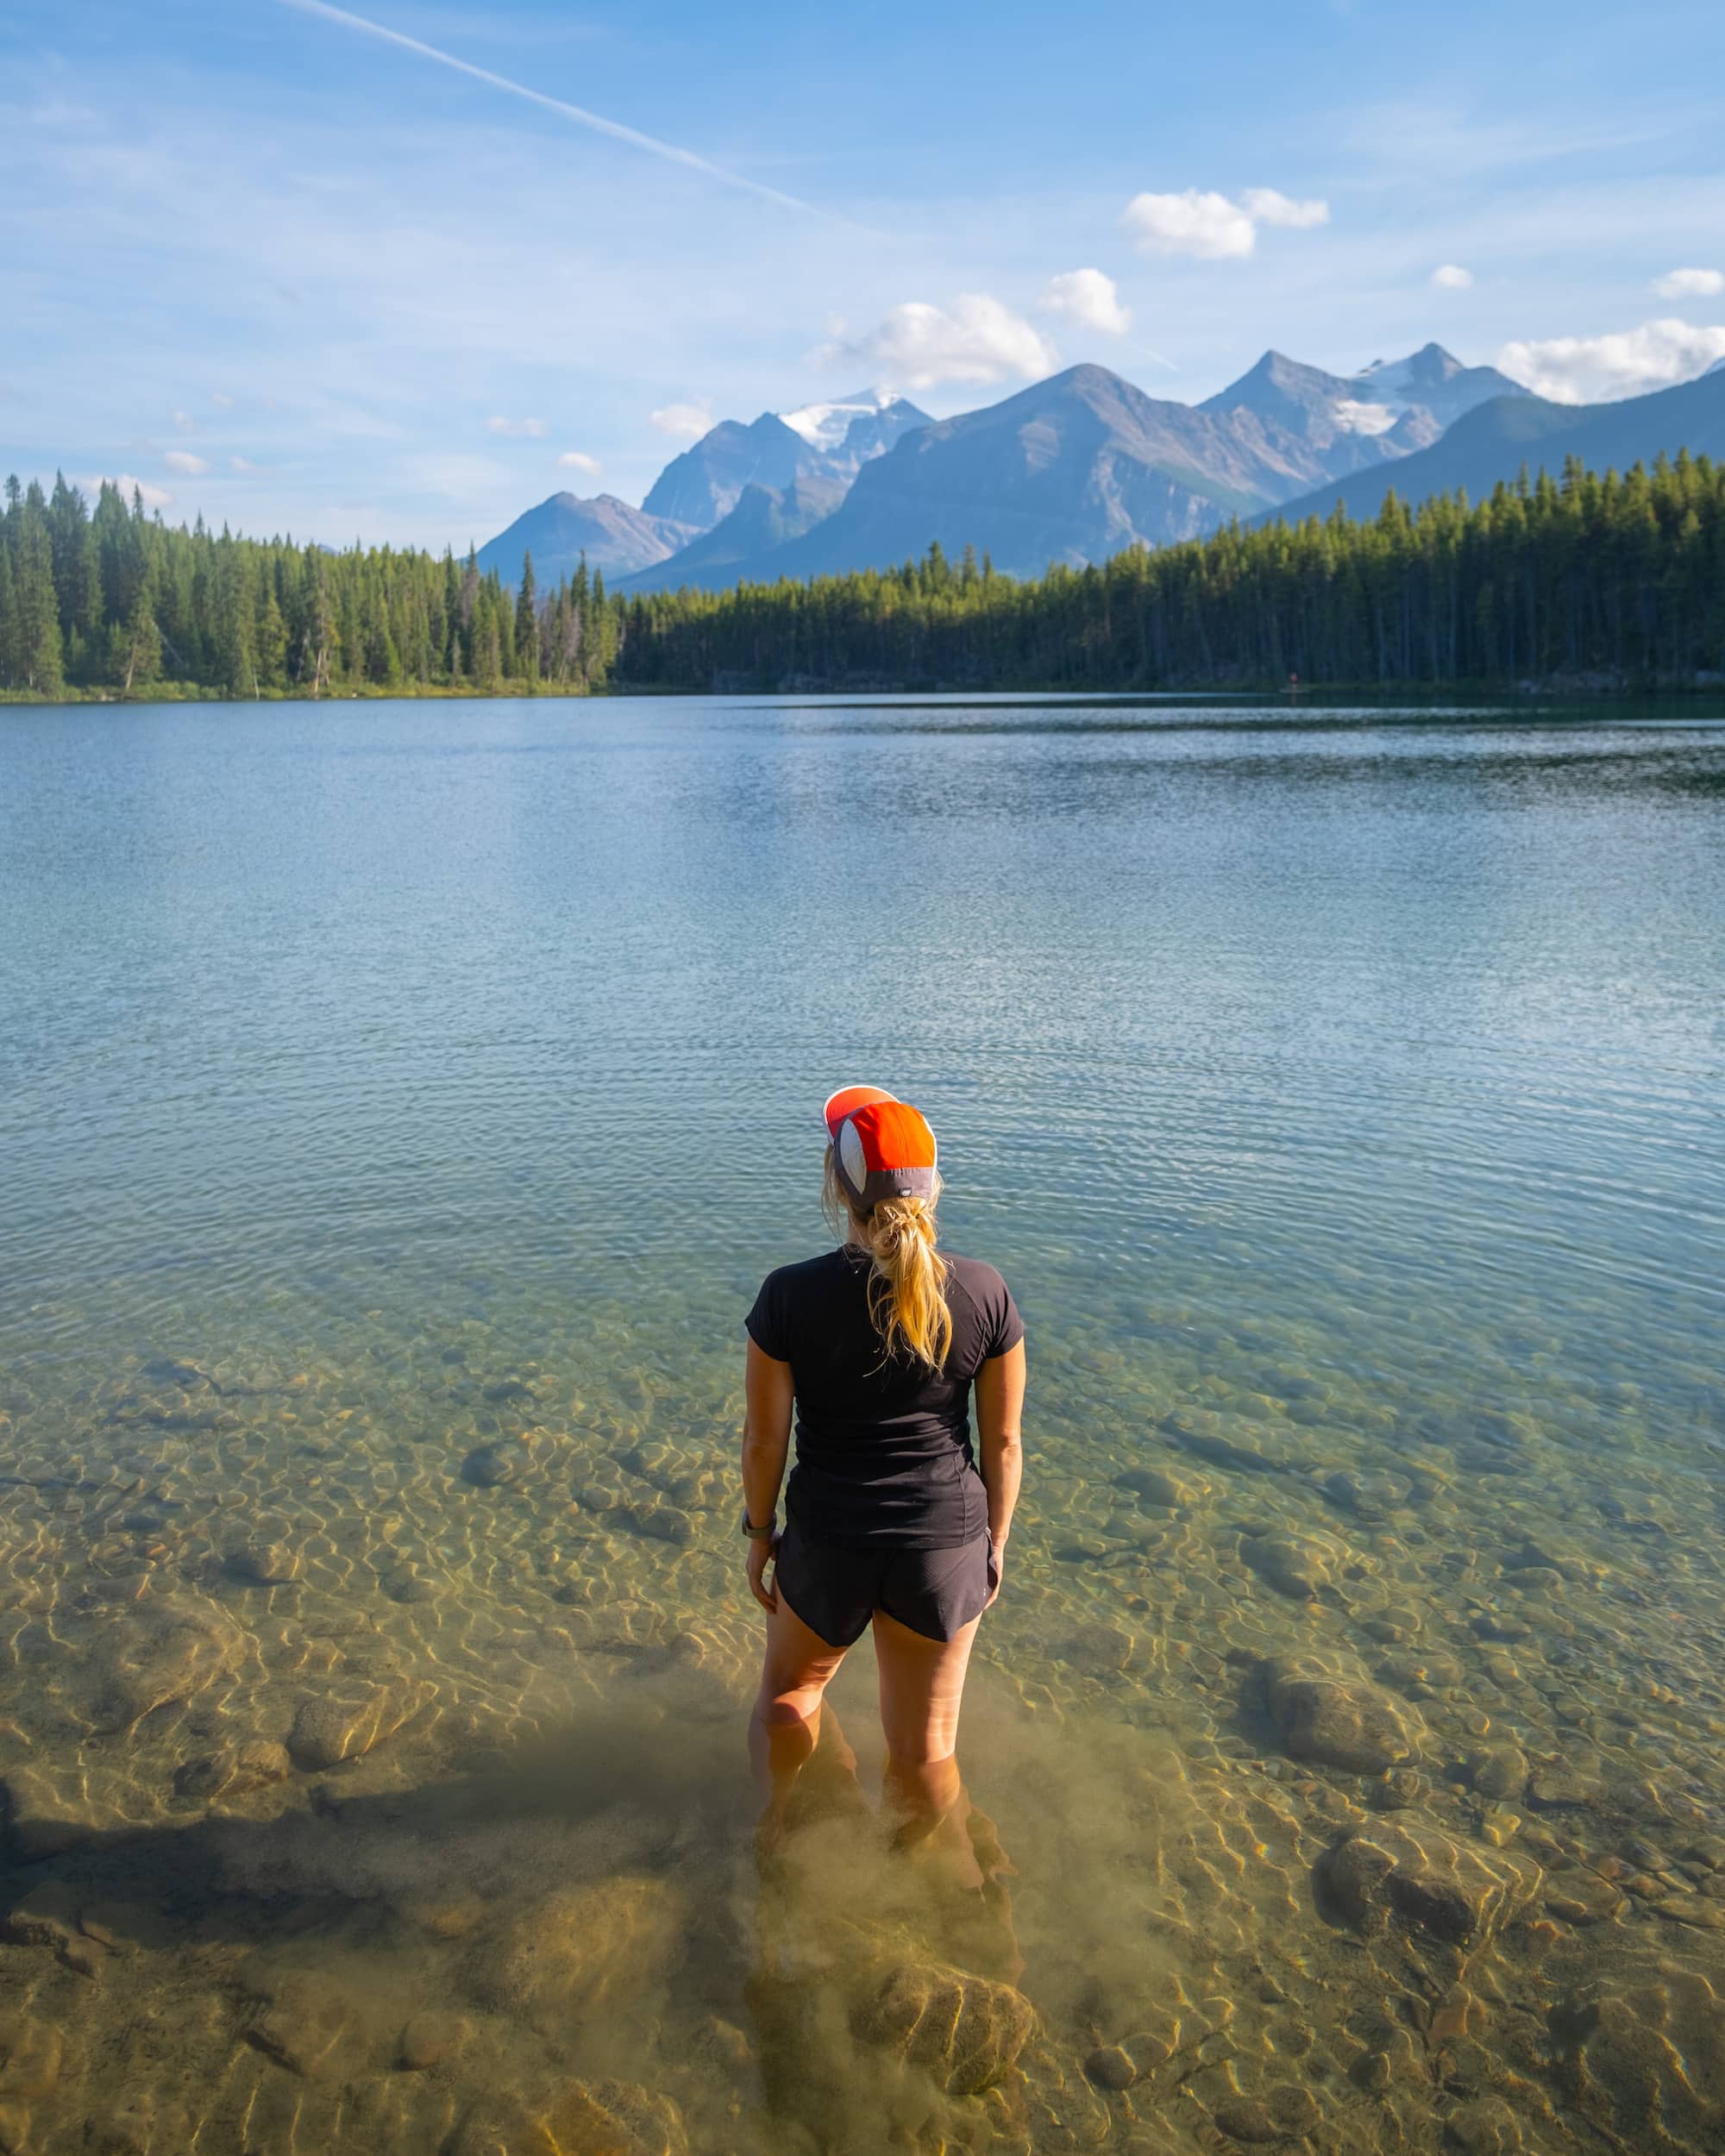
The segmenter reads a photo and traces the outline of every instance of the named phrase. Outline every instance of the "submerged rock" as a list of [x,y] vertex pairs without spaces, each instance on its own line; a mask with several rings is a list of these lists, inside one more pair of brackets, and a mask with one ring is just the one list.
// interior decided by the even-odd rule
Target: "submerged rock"
[[1176,1509],[1192,1504],[1201,1492],[1193,1484],[1157,1470],[1134,1469],[1114,1476],[1113,1486],[1136,1495],[1144,1504],[1164,1509]]
[[250,1739],[186,1762],[176,1771],[173,1786],[179,1796],[203,1802],[239,1795],[286,1778],[292,1764],[288,1752],[283,1745],[267,1739]]
[[601,2079],[568,2082],[538,2102],[510,2096],[486,2101],[465,2118],[453,2144],[454,2156],[687,2156],[688,2141],[678,2107],[670,2098],[628,2082]]
[[1218,2105],[1214,2114],[1215,2124],[1233,2140],[1249,2145],[1263,2145],[1306,2135],[1320,2122],[1320,2114],[1316,2101],[1307,2090],[1289,2083],[1268,2090],[1261,2096],[1241,2096],[1227,2099]]
[[135,1616],[105,1628],[91,1657],[97,1688],[93,1712],[97,1728],[106,1734],[126,1730],[157,1707],[186,1698],[238,1666],[246,1649],[246,1636],[224,1611],[213,1602],[189,1598],[142,1603]]
[[1297,1658],[1276,1658],[1260,1666],[1264,1706],[1289,1756],[1359,1773],[1381,1774],[1409,1758],[1414,1747],[1402,1712],[1387,1695],[1361,1678],[1341,1676]]
[[1009,2071],[1034,2030],[1037,2020],[1028,2000],[1013,1987],[938,1964],[906,1963],[892,1967],[870,1996],[851,2013],[851,2028],[858,2039],[929,2073],[949,2095],[975,2095],[992,2085]]
[[399,1729],[431,1699],[433,1688],[422,1682],[396,1681],[342,1691],[304,1702],[296,1715],[286,1745],[294,1761],[304,1767],[323,1770],[360,1757]]
[[1470,1786],[1478,1794],[1494,1801],[1520,1796],[1527,1786],[1528,1761],[1517,1746],[1505,1744],[1489,1746],[1469,1755],[1464,1767]]
[[300,1557],[293,1546],[279,1541],[249,1543],[229,1552],[225,1568],[232,1576],[254,1584],[271,1585],[288,1583],[299,1577]]
[[458,2015],[428,2010],[413,2016],[405,2027],[398,2040],[397,2061],[402,2071],[424,2071],[454,2056],[464,2045],[470,2032],[468,2023]]
[[1523,2145],[1520,2125],[1509,2106],[1499,2097],[1490,2096],[1460,2104],[1448,2115],[1445,2123],[1448,2140],[1466,2156],[1510,2156]]
[[507,1485],[518,1480],[528,1460],[525,1447],[518,1443],[499,1443],[479,1447],[466,1457],[460,1470],[462,1479],[475,1487],[490,1488]]
[[1364,1930],[1383,1929],[1394,1918],[1452,1946],[1471,1949],[1486,1943],[1528,1906],[1539,1891],[1545,1876],[1538,1864],[1519,1855],[1457,1843],[1432,1825],[1398,1814],[1355,1829],[1319,1861],[1317,1877],[1331,1902],[1346,1920]]
[[1334,1583],[1328,1553],[1322,1545],[1309,1538],[1278,1533],[1249,1536],[1241,1544],[1241,1554],[1245,1564],[1277,1591],[1295,1601],[1313,1601]]
[[245,2034],[250,2042],[289,2071],[304,2077],[317,2073],[327,2062],[351,2019],[345,2002],[334,1988],[310,1976],[294,1975],[284,1977],[260,2001]]
[[1120,2046],[1107,2046],[1092,2051],[1083,2061],[1085,2075],[1094,2085],[1115,2092],[1127,2089],[1137,2080],[1138,2070],[1133,2059]]

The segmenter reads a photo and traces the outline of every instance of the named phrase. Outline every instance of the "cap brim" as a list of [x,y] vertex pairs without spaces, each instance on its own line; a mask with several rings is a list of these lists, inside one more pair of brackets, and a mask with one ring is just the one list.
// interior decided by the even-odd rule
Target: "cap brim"
[[863,1085],[853,1085],[837,1090],[829,1096],[823,1108],[823,1120],[830,1141],[835,1137],[839,1125],[859,1108],[876,1103],[894,1102],[897,1098],[886,1089]]

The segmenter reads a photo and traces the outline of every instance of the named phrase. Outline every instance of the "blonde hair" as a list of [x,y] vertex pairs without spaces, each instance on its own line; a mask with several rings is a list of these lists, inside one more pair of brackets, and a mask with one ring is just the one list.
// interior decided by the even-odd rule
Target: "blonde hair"
[[829,1145],[825,1159],[822,1208],[837,1232],[853,1233],[872,1257],[869,1308],[888,1357],[902,1345],[912,1356],[938,1369],[943,1365],[953,1337],[953,1324],[944,1290],[948,1266],[937,1248],[936,1210],[942,1184],[937,1173],[930,1195],[900,1194],[879,1200],[865,1216],[856,1213],[838,1177],[834,1150]]

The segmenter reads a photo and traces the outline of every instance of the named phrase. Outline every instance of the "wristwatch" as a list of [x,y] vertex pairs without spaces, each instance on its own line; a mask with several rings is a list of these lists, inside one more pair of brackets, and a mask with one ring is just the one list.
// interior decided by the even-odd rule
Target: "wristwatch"
[[741,1517],[741,1531],[744,1535],[752,1539],[771,1539],[777,1531],[775,1514],[764,1526],[757,1526],[750,1521],[746,1503]]

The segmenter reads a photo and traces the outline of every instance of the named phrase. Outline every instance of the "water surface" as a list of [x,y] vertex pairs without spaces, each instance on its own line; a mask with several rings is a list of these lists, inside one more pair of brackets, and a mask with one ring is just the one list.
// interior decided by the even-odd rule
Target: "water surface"
[[[1216,703],[731,699],[31,711],[0,715],[0,1766],[9,1809],[0,2090],[44,2149],[855,2151],[905,2148],[1717,2149],[1725,2140],[1725,713],[1263,712]],[[984,1626],[966,1718],[969,1820],[918,1865],[882,1857],[837,1737],[877,1771],[867,1645],[854,1656],[791,1848],[760,1870],[740,1739],[759,1641],[735,1526],[742,1313],[768,1266],[820,1247],[819,1101],[858,1077],[915,1099],[941,1135],[947,1238],[1006,1270],[1031,1327],[1030,1470],[1002,1599]]]

